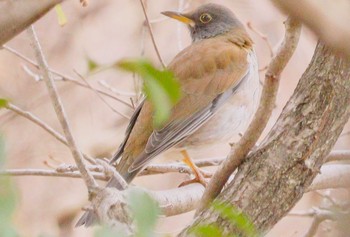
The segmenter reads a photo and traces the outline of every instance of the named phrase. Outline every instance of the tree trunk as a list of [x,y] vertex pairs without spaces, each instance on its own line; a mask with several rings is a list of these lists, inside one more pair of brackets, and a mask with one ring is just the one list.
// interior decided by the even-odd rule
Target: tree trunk
[[[296,89],[273,128],[258,148],[250,154],[246,162],[242,164],[234,179],[218,197],[217,200],[233,204],[249,217],[257,229],[263,233],[268,231],[296,204],[319,171],[326,157],[333,147],[349,117],[350,87],[350,59],[346,59],[336,55],[324,45],[318,44],[313,58],[308,68],[302,77]],[[186,228],[179,236],[187,236],[191,227],[202,225],[218,224],[224,234],[238,233],[233,223],[221,217],[212,207],[199,214],[190,227]]]

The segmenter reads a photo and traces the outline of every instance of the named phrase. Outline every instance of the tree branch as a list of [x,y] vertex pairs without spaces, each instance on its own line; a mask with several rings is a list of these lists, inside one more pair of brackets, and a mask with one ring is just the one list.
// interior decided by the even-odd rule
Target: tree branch
[[282,72],[295,50],[298,42],[301,30],[301,24],[289,17],[285,24],[286,28],[285,38],[276,55],[272,60],[268,68],[265,79],[262,95],[258,109],[253,119],[248,128],[238,143],[232,148],[228,157],[220,166],[210,181],[206,189],[199,207],[196,214],[198,214],[207,207],[210,202],[219,194],[231,175],[245,159],[248,153],[254,146],[266,126],[275,105],[276,96],[279,84],[279,79]]
[[145,21],[147,25],[151,38],[152,42],[158,58],[163,68],[166,68],[166,66],[160,54],[159,50],[155,41],[155,40],[151,24],[150,24],[146,10],[145,4],[144,4],[143,0],[140,0],[140,3],[142,7],[143,12],[145,17]]
[[[85,84],[80,82],[77,80],[73,78],[63,74],[53,69],[49,68],[48,69],[49,71],[59,77],[60,78],[55,78],[56,81],[64,81],[69,82],[82,87],[85,88],[90,89],[90,87]],[[38,64],[14,49],[5,45],[2,47],[9,52],[13,54],[38,69],[40,69]],[[96,91],[102,95],[106,96],[115,100],[119,102],[132,109],[134,108],[127,102],[111,94],[105,92],[105,91],[96,88],[92,88]],[[42,79],[41,77],[40,80]]]
[[[7,169],[9,170],[0,171],[0,176],[36,176],[57,177],[78,178],[82,178],[81,174],[77,171],[62,171],[43,169]],[[105,173],[99,172],[94,172],[90,171],[91,175],[96,179],[104,181],[108,181],[109,177],[104,174]]]
[[[279,8],[307,25],[310,29],[314,31],[319,38],[326,44],[339,53],[344,54],[349,57],[350,55],[350,47],[348,41],[350,38],[350,29],[348,25],[350,18],[347,10],[343,10],[350,6],[345,7],[341,4],[333,4],[333,7],[339,8],[337,10],[329,11],[328,7],[325,7],[322,3],[315,1],[305,0],[301,1],[289,0],[272,0]],[[330,12],[336,12],[333,14]]]
[[[23,176],[47,176],[66,177],[70,177],[69,174],[73,173],[72,177],[75,178],[81,177],[81,175],[75,171],[80,171],[76,165],[66,164],[62,164],[57,167],[53,167],[55,170],[39,169],[11,169],[0,171],[0,175]],[[192,170],[187,166],[181,163],[177,162],[178,163],[166,164],[157,164],[149,165],[138,175],[141,176],[160,174],[171,173],[171,172],[180,173],[192,174]],[[225,157],[218,157],[220,158],[215,158],[199,160],[195,161],[195,164],[199,167],[217,166]],[[91,171],[95,172],[98,176],[100,180],[109,181],[108,175],[102,176],[106,172],[106,168],[100,165],[90,165],[86,167]]]
[[324,221],[327,220],[335,220],[339,219],[336,212],[330,210],[318,208],[312,208],[311,210],[302,212],[297,212],[288,214],[288,216],[304,217],[313,218],[313,221],[310,227],[304,237],[311,237],[315,236],[320,224]]
[[327,189],[344,188],[349,188],[350,186],[350,164],[346,165],[342,164],[331,164],[327,165],[324,165],[321,169],[321,174],[317,175],[312,184],[308,187],[307,191],[311,191]]
[[62,2],[62,0],[42,0],[39,2],[36,0],[20,0],[16,1],[8,0],[4,0],[0,2],[0,46],[8,41],[21,32],[45,14],[58,3]]
[[[66,141],[65,137],[51,127],[36,116],[29,112],[23,110],[17,106],[11,103],[8,103],[5,107],[9,110],[10,110],[19,115],[29,120],[35,124],[42,128],[59,141],[63,144],[67,146],[68,146],[67,139]],[[87,154],[83,154],[83,156],[86,160],[92,164],[96,163],[94,159],[88,155]]]
[[98,98],[110,109],[117,114],[128,120],[130,120],[131,117],[119,111],[111,106],[99,93],[95,88],[93,88],[91,84],[79,73],[75,70],[73,71],[80,77],[82,81],[84,81],[88,88],[95,93]]
[[350,150],[335,150],[330,153],[326,160],[326,162],[343,162],[349,162],[350,160]]
[[28,33],[31,41],[31,44],[35,52],[35,55],[41,70],[42,75],[48,89],[49,94],[56,113],[65,135],[68,144],[71,151],[76,164],[78,168],[84,179],[86,185],[90,193],[91,192],[98,187],[97,183],[87,169],[83,159],[82,155],[78,149],[75,141],[72,135],[66,114],[63,107],[61,100],[59,96],[51,73],[49,70],[48,65],[46,61],[42,52],[41,46],[36,35],[33,25],[28,29]]

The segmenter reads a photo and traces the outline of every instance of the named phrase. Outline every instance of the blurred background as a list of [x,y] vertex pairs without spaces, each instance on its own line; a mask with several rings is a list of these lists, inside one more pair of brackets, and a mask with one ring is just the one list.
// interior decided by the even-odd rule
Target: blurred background
[[[140,83],[133,75],[109,68],[93,74],[89,73],[95,64],[102,65],[110,65],[123,58],[134,58],[145,57],[151,59],[156,66],[160,66],[148,31],[144,23],[144,17],[139,0],[105,0],[89,2],[88,7],[82,8],[78,1],[67,1],[61,4],[69,22],[63,27],[59,26],[55,12],[52,10],[35,24],[39,39],[51,68],[77,79],[84,84],[74,71],[84,75],[92,86],[115,96],[129,103],[130,97],[139,93]],[[72,228],[81,213],[81,207],[87,204],[87,192],[82,180],[67,178],[35,177],[15,177],[19,198],[14,220],[15,225],[21,236],[92,236],[93,229]],[[272,48],[276,50],[284,35],[283,21],[287,18],[282,14],[267,0],[223,0],[215,1],[193,0],[146,0],[148,14],[151,21],[155,39],[165,63],[169,63],[178,52],[191,43],[189,35],[185,26],[173,20],[165,18],[160,12],[167,10],[189,10],[207,2],[214,2],[229,7],[245,24],[249,22],[257,30],[266,35]],[[115,112],[98,97],[95,92],[69,82],[57,82],[74,135],[81,150],[94,157],[110,157],[122,141],[128,119]],[[70,151],[37,126],[9,111],[0,110],[0,131],[4,137],[7,162],[6,168],[41,168],[56,167],[62,163],[73,163]],[[22,60],[5,50],[0,50],[0,96],[33,113],[60,132],[61,130],[49,99],[45,85],[37,81],[25,70],[24,66],[36,73],[35,69]],[[282,76],[276,107],[268,128],[273,125],[311,59],[316,43],[316,37],[304,27],[298,48]],[[271,237],[284,236],[303,236],[309,227],[312,219],[287,216],[279,222],[267,236]],[[160,176],[149,176],[136,179],[135,184],[154,190],[162,190],[175,187],[188,177],[182,174],[167,174]],[[193,213],[188,213],[168,218],[160,218],[156,231],[161,235],[173,236],[191,221]],[[248,30],[254,40],[259,62],[261,68],[265,67],[271,59],[269,47],[260,35]],[[32,59],[34,56],[25,31],[7,44],[10,47]],[[319,205],[322,199],[317,193],[307,193],[294,209],[307,211],[310,207]],[[228,143],[217,147],[208,147],[207,151],[192,155],[195,159],[208,158],[227,154],[229,147]],[[104,97],[110,106],[127,116],[131,115],[132,109],[111,98]],[[324,223],[316,236],[341,236],[330,223]],[[178,153],[169,152],[155,162],[163,162],[182,159]],[[341,136],[335,148],[344,149],[349,147],[349,136]],[[331,193],[342,199],[348,199],[350,193],[346,190]],[[116,93],[101,85],[101,81],[120,92]],[[264,70],[260,74],[263,82]]]

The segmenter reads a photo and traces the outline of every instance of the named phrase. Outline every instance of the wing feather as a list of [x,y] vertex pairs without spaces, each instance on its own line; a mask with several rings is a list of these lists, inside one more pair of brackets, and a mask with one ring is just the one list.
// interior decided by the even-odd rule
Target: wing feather
[[250,75],[248,71],[245,76],[240,80],[238,84],[233,86],[230,90],[217,96],[209,105],[204,108],[183,121],[174,121],[162,129],[158,131],[154,131],[150,137],[147,143],[145,150],[134,161],[129,169],[129,172],[136,170],[143,166],[147,163],[153,158],[164,151],[174,146],[179,143],[185,139],[194,132],[209,119],[213,116],[218,109],[234,94],[241,83]]

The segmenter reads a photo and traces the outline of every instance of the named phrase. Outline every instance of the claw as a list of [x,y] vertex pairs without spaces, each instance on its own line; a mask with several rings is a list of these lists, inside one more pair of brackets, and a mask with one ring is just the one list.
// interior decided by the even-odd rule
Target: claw
[[211,178],[212,176],[212,174],[210,172],[202,170],[196,166],[188,154],[186,150],[182,150],[181,153],[184,156],[183,161],[184,163],[190,167],[193,172],[196,178],[182,182],[179,186],[180,187],[193,183],[200,183],[205,187],[207,186],[208,182],[205,178]]

